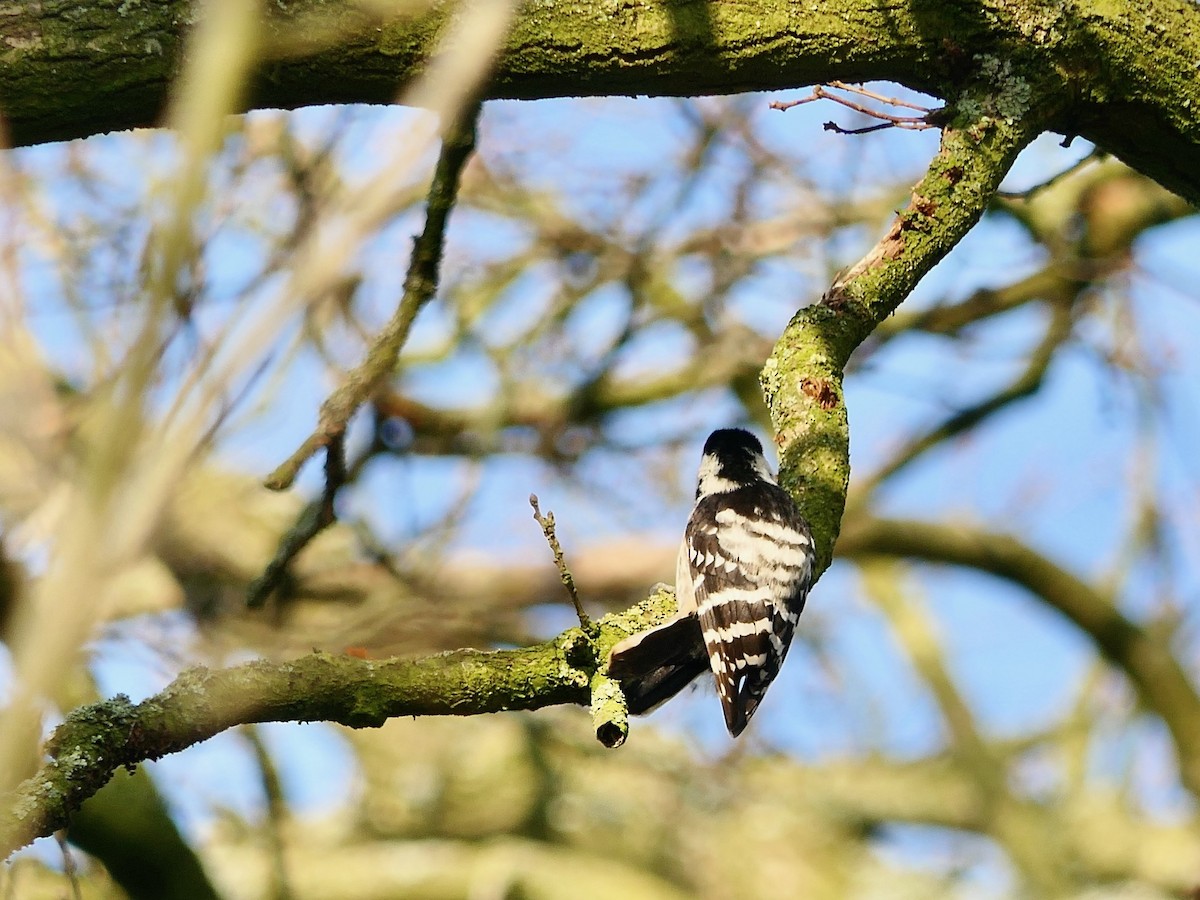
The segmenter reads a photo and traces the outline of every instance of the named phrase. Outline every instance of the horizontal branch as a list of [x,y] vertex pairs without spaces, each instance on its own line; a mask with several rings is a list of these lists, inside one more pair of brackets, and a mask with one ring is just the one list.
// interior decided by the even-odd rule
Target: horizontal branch
[[[814,4],[781,4],[768,0],[715,3],[704,0],[630,0],[602,5],[535,0],[524,4],[501,55],[488,96],[526,99],[586,95],[697,95],[785,89],[829,81],[891,80],[948,99],[988,66],[994,83],[1019,82],[1037,93],[1060,95],[1063,105],[1049,127],[1094,141],[1193,202],[1200,201],[1200,169],[1190,164],[1200,144],[1200,83],[1192,69],[1200,54],[1200,8],[1188,0],[1079,0],[1052,6],[1038,0],[989,0],[955,5],[936,0],[830,0]],[[11,141],[22,145],[158,124],[195,6],[187,0],[132,4],[121,0],[102,0],[82,5],[63,0],[11,5],[0,19],[0,41],[5,48],[0,87]],[[286,4],[266,4],[265,53],[246,101],[251,108],[296,108],[320,103],[392,103],[401,85],[422,70],[458,3],[435,0],[422,15],[380,18],[383,6],[331,0],[299,0]]]
[[[368,660],[319,652],[284,663],[260,661],[218,671],[200,667],[185,671],[160,693],[134,705],[124,695],[73,710],[47,742],[48,762],[0,807],[0,857],[65,825],[71,812],[103,786],[116,770],[182,750],[237,725],[264,722],[333,722],[354,728],[377,727],[396,716],[473,715],[512,710],[533,710],[560,704],[611,703],[611,696],[592,698],[593,681],[613,644],[633,632],[660,623],[675,611],[672,593],[659,590],[627,612],[604,617],[591,634],[574,627],[544,643],[523,649],[496,651],[462,650],[415,659]],[[600,740],[609,737],[607,726]]]
[[959,525],[938,524],[911,520],[889,520],[855,516],[842,535],[836,550],[843,556],[888,555],[967,567],[1008,580],[1042,599],[1088,635],[1104,656],[1126,673],[1146,707],[1160,716],[1171,734],[1180,765],[1181,781],[1195,795],[1200,797],[1200,695],[1167,644],[1123,615],[1109,596],[1010,535]]

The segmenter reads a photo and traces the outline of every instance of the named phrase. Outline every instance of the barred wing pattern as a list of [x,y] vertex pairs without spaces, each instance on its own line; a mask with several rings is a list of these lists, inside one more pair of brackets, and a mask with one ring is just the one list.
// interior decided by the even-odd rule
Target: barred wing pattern
[[669,698],[706,669],[713,671],[728,731],[736,738],[745,728],[783,663],[812,580],[813,545],[809,528],[788,494],[777,485],[757,437],[741,428],[714,430],[706,442],[699,467],[695,503],[681,544],[676,573],[677,613],[671,620],[619,642],[609,654],[608,673],[621,681],[631,712],[645,712]]
[[809,529],[788,495],[777,485],[762,482],[700,498],[686,528],[687,573],[681,564],[678,579],[689,578],[689,583],[676,585],[679,595],[693,594],[704,638],[729,732],[736,737],[745,728],[784,660],[807,595],[811,577],[812,541]]

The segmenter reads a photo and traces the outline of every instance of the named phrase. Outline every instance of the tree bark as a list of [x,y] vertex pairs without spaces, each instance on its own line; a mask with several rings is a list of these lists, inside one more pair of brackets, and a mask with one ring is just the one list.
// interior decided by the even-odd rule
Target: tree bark
[[160,693],[134,705],[123,695],[75,709],[49,738],[46,749],[50,761],[17,788],[14,796],[0,797],[0,859],[39,836],[46,836],[66,824],[72,811],[102,788],[118,769],[183,750],[235,725],[279,721],[330,721],[356,728],[377,727],[396,716],[473,715],[513,710],[534,710],[562,704],[593,704],[593,720],[601,741],[609,723],[597,720],[595,692],[612,646],[630,634],[666,620],[675,610],[674,595],[660,590],[626,613],[606,616],[587,631],[572,627],[552,640],[523,649],[496,651],[463,650],[419,658],[374,660],[316,652],[284,664],[260,661],[214,671],[201,667],[185,671]]
[[[1194,203],[1200,201],[1200,168],[1191,164],[1200,148],[1200,8],[1188,0],[1073,0],[1053,5],[1034,0],[907,0],[883,5],[871,0],[829,0],[815,4],[782,4],[769,0],[613,0],[591,4],[534,0],[523,5],[496,68],[488,97],[528,99],[588,95],[695,95],[785,89],[831,80],[892,80],[949,100],[980,76],[1004,92],[1025,91],[1034,101],[1055,98],[1058,107],[1046,123],[1048,130],[1085,137]],[[4,62],[0,70],[0,97],[13,145],[25,145],[157,124],[193,17],[191,5],[180,0],[102,0],[81,6],[68,0],[9,5],[0,15]],[[421,15],[374,20],[352,3],[305,1],[265,5],[267,44],[248,98],[248,108],[295,108],[315,104],[392,102],[400,85],[422,70],[455,6],[436,0]]]

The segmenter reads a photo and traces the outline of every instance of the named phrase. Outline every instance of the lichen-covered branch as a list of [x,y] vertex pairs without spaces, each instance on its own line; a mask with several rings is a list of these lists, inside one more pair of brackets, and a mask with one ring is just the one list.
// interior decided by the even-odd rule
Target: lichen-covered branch
[[1010,535],[962,525],[953,526],[910,520],[891,520],[856,517],[838,545],[838,553],[847,556],[889,555],[962,566],[986,572],[1020,585],[1050,605],[1086,633],[1106,657],[1126,674],[1148,708],[1160,715],[1171,734],[1179,760],[1182,781],[1192,793],[1200,797],[1200,695],[1167,644],[1122,614],[1111,596],[1090,585]]
[[[1200,143],[1200,84],[1193,67],[1200,54],[1200,7],[1189,0],[1081,0],[1055,5],[1036,0],[992,0],[953,5],[937,0],[831,0],[817,4],[783,5],[767,0],[715,4],[704,0],[627,0],[619,3],[567,4],[539,0],[524,4],[502,53],[488,96],[524,98],[593,95],[691,95],[784,89],[833,80],[889,79],[950,99],[992,58],[1013,60],[1013,72],[1064,99],[1046,127],[1094,141],[1161,183],[1197,202],[1200,198],[1200,169],[1190,164]],[[159,123],[194,6],[185,0],[140,3],[100,0],[82,6],[65,0],[12,5],[0,19],[0,39],[5,49],[0,86],[11,141],[30,144]],[[398,86],[423,70],[456,5],[452,0],[436,0],[421,14],[385,15],[386,5],[299,0],[286,4],[265,4],[264,52],[246,102],[253,108],[295,108],[319,103],[392,103]]]
[[607,746],[619,746],[623,727],[609,697],[592,698],[593,681],[612,645],[629,634],[665,621],[674,611],[674,597],[659,590],[635,608],[599,620],[594,637],[575,627],[540,645],[516,650],[493,651],[465,650],[414,659],[368,660],[319,652],[285,663],[258,661],[225,670],[197,668],[186,671],[162,692],[135,705],[123,696],[75,709],[47,742],[48,762],[0,804],[0,859],[37,837],[48,835],[65,824],[70,813],[108,782],[116,770],[179,751],[237,725],[272,721],[333,722],[356,728],[377,727],[394,716],[473,715],[511,710],[533,710],[560,704],[603,706],[611,719],[597,734]]
[[1034,108],[1027,83],[1011,77],[997,89],[980,84],[958,99],[952,118],[943,130],[940,150],[883,238],[833,285],[820,302],[799,310],[787,327],[760,374],[780,453],[782,485],[796,497],[811,525],[816,545],[818,575],[828,566],[840,526],[849,480],[849,430],[842,385],[845,366],[851,354],[979,220],[1020,150],[1040,132],[1045,110]]

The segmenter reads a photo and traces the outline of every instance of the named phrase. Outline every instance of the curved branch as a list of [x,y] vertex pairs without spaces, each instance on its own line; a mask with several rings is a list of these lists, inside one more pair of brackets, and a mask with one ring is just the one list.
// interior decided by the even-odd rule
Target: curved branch
[[902,310],[881,324],[873,336],[873,340],[887,340],[916,331],[949,336],[956,336],[969,327],[1022,306],[1041,300],[1067,305],[1089,279],[1082,278],[1063,265],[1052,264],[1007,285],[976,290],[969,296],[955,303],[910,311]]
[[762,370],[761,381],[780,451],[782,485],[796,497],[811,525],[817,550],[817,575],[830,563],[844,508],[849,478],[849,431],[842,386],[845,366],[852,353],[906,298],[920,279],[968,233],[984,212],[1017,155],[1041,130],[1039,119],[1022,90],[994,92],[986,86],[977,86],[957,101],[953,120],[943,130],[940,150],[887,233],[863,259],[841,276],[819,303],[803,308],[794,316]]
[[994,839],[1004,848],[1032,891],[1039,896],[1066,896],[1070,893],[1066,848],[1056,822],[1013,791],[1008,762],[1002,749],[986,739],[979,729],[974,714],[951,675],[934,626],[926,610],[905,588],[901,565],[876,560],[873,566],[864,567],[865,580],[870,594],[889,621],[894,636],[907,653],[916,672],[921,676],[938,706],[952,738],[950,759],[973,783],[980,820]]
[[[185,672],[160,693],[134,705],[124,695],[73,710],[47,741],[48,762],[4,801],[0,810],[0,857],[63,826],[71,812],[108,782],[116,770],[185,749],[239,724],[279,721],[300,722],[329,721],[354,728],[377,727],[395,716],[471,715],[512,710],[532,710],[560,704],[592,705],[616,715],[611,682],[597,673],[613,645],[630,634],[665,621],[675,610],[674,595],[668,591],[657,591],[632,610],[602,618],[593,636],[575,627],[542,644],[517,650],[483,651],[469,649],[415,659],[368,660],[319,652],[285,663],[259,661],[218,671],[199,667]],[[599,740],[611,746],[619,745],[612,732],[621,725],[605,719],[597,723]],[[593,686],[604,686],[603,696],[592,697]]]
[[1160,716],[1171,734],[1179,761],[1181,782],[1195,795],[1200,796],[1200,695],[1168,646],[1121,613],[1110,597],[1011,536],[959,525],[952,526],[909,520],[889,520],[856,516],[838,542],[838,553],[847,556],[888,555],[967,567],[991,574],[1020,586],[1041,598],[1088,635],[1106,658],[1126,673],[1145,705]]
[[[913,761],[867,760],[838,761],[816,766],[799,767],[787,760],[776,761],[770,775],[774,801],[800,810],[809,803],[844,822],[861,822],[864,828],[901,822],[924,824],[986,835],[994,834],[996,821],[990,817],[978,781],[949,757],[935,756]],[[1055,794],[1045,798],[1011,797],[1015,816],[1009,827],[1038,834],[1032,826],[1047,819],[1058,823],[1057,848],[1068,864],[1063,874],[1086,873],[1080,880],[1092,885],[1097,880],[1139,880],[1182,892],[1195,886],[1194,874],[1200,855],[1196,848],[1194,822],[1164,825],[1137,814],[1116,792],[1091,789],[1077,793]]]

